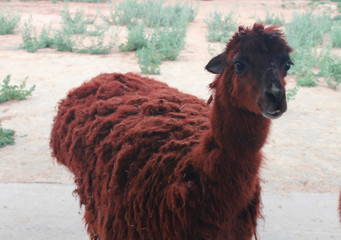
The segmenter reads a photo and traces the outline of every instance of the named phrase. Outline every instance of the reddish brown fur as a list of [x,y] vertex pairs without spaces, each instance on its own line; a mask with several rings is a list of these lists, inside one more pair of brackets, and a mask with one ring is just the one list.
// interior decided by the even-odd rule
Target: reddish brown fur
[[[262,116],[257,106],[248,99],[239,95],[251,91],[247,85],[237,82],[229,66],[223,73],[218,75],[212,86],[215,91],[212,108],[205,104],[203,100],[180,92],[162,83],[130,73],[126,74],[102,74],[69,93],[66,99],[61,101],[51,134],[51,146],[57,161],[65,165],[74,173],[81,204],[85,205],[85,219],[91,239],[215,239],[231,239],[238,240],[251,239],[255,232],[260,203],[259,169],[262,161],[261,149],[269,132],[270,120]],[[236,35],[227,46],[232,49],[240,47]],[[279,31],[275,28],[265,30],[274,35]],[[254,29],[246,29],[249,33],[253,33]],[[259,94],[256,88],[253,94]]]

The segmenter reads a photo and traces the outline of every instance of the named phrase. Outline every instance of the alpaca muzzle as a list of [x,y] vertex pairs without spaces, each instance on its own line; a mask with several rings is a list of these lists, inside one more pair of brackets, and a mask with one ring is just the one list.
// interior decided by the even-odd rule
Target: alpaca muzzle
[[265,100],[262,109],[262,114],[263,116],[271,119],[275,119],[280,117],[287,109],[286,96],[284,87],[282,86],[279,87],[277,84],[273,83],[269,89],[265,91],[265,97],[264,95]]

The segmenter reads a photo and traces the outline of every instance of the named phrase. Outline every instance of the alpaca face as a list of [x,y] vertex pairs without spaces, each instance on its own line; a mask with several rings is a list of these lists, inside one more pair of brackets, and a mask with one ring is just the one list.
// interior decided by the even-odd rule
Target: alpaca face
[[289,53],[271,54],[250,54],[250,52],[245,53],[241,51],[232,56],[232,67],[234,83],[233,88],[238,90],[234,91],[233,97],[239,107],[247,109],[257,114],[261,113],[265,117],[272,119],[278,118],[286,111],[287,107],[285,89],[285,82],[284,78],[292,63],[288,54]]
[[262,24],[255,24],[252,29],[239,27],[239,32],[235,34],[226,47],[226,51],[214,58],[207,64],[206,69],[211,72],[219,75],[211,85],[218,95],[229,96],[230,102],[237,107],[257,114],[261,114],[267,118],[274,119],[279,117],[286,111],[287,107],[285,89],[285,82],[284,78],[293,63],[289,56],[291,49],[283,38],[281,32],[275,27],[264,28]]

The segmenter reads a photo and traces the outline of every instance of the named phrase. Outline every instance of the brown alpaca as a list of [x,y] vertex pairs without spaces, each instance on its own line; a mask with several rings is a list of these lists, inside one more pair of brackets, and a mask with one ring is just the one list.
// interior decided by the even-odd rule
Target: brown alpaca
[[278,28],[256,24],[251,28],[240,28],[227,45],[225,52],[212,59],[205,68],[209,71],[218,74],[211,86],[213,92],[209,106],[202,100],[169,87],[165,84],[130,73],[126,74],[101,74],[80,87],[69,92],[68,96],[60,102],[58,113],[54,121],[50,144],[57,161],[65,165],[73,172],[77,186],[76,192],[80,197],[81,204],[85,205],[85,213],[84,217],[91,239],[168,239],[172,240],[227,239],[238,240],[251,239],[256,233],[257,219],[259,215],[260,197],[259,169],[262,161],[261,149],[266,140],[270,126],[270,119],[280,117],[286,110],[285,83],[284,78],[291,64],[289,53],[291,51]]

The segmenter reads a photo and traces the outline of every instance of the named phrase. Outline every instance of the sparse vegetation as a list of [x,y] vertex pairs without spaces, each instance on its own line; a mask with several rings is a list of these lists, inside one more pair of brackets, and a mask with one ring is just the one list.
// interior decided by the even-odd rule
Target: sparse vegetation
[[115,15],[111,10],[110,18],[103,18],[112,24],[127,25],[129,31],[126,42],[121,44],[118,48],[122,51],[137,51],[137,55],[139,59],[140,68],[143,73],[159,74],[161,61],[168,60],[176,60],[181,51],[184,47],[188,21],[194,20],[197,11],[187,4],[181,5],[179,3],[165,6],[162,0],[157,1],[147,0],[139,2],[135,0],[128,0],[115,5]]
[[[160,27],[177,26],[182,23],[183,24],[187,24],[187,22],[193,21],[197,13],[198,9],[187,3],[182,4],[178,3],[173,4],[165,5],[163,0],[144,0],[140,1],[136,0],[126,0],[118,3],[114,3],[110,5],[110,12],[109,16],[101,16],[107,23],[114,25],[138,25],[141,21],[147,27],[151,28]],[[186,15],[184,20],[184,15]]]
[[[62,21],[62,27],[58,30],[52,30],[51,27],[44,27],[39,36],[31,23],[31,19],[24,23],[24,27],[22,33],[23,42],[20,47],[30,52],[34,52],[42,48],[55,48],[59,51],[68,51],[80,53],[101,54],[107,54],[114,47],[116,35],[111,35],[109,30],[111,25],[125,25],[129,31],[126,42],[119,45],[120,51],[136,51],[138,56],[141,69],[144,73],[159,73],[159,69],[160,61],[169,60],[176,60],[180,52],[184,47],[187,28],[187,24],[194,19],[198,9],[187,3],[183,4],[178,3],[165,5],[163,0],[159,0],[155,1],[151,0],[126,0],[115,4],[111,3],[109,15],[105,16],[98,10],[95,16],[86,15],[83,10],[78,9],[72,16],[66,4],[61,13]],[[102,24],[98,24],[98,16],[101,16]],[[158,58],[151,61],[151,56]],[[150,63],[150,68],[146,65]]]
[[160,74],[160,71],[161,59],[159,54],[151,44],[148,44],[148,46],[142,48],[137,51],[139,65],[142,73],[156,74]]
[[[7,75],[3,80],[2,84],[0,84],[0,103],[11,100],[23,100],[27,97],[31,95],[35,88],[34,84],[30,89],[26,90],[25,91],[27,77],[19,86],[15,85],[9,85],[11,75]],[[6,129],[2,128],[1,124],[1,120],[0,123],[0,148],[5,146],[14,144],[14,137],[15,131],[10,129]]]
[[341,21],[337,21],[333,28],[332,27],[331,36],[332,46],[336,48],[341,48]]
[[208,33],[206,36],[208,41],[213,42],[221,42],[225,43],[228,42],[229,38],[233,35],[237,26],[237,22],[235,20],[235,16],[233,11],[232,11],[226,15],[223,15],[223,13],[217,10],[209,13],[209,17],[203,20],[205,21],[205,22],[208,26]]
[[22,38],[23,42],[20,46],[20,48],[24,49],[29,52],[34,52],[41,48],[41,43],[40,43],[35,30],[32,25],[32,17],[31,17],[26,21],[25,21],[23,26],[22,33]]
[[93,18],[91,20],[90,16],[85,17],[84,15],[84,11],[80,9],[77,9],[75,14],[74,17],[72,17],[67,6],[67,4],[61,12],[62,22],[62,28],[64,33],[67,34],[82,34],[86,33],[88,24],[93,24],[95,20],[97,15]]
[[[292,73],[296,75],[297,83],[300,86],[314,86],[318,85],[319,77],[326,77],[327,83],[334,88],[340,83],[338,66],[337,63],[339,61],[336,56],[332,56],[330,51],[325,51],[332,43],[324,44],[323,45],[326,34],[330,34],[333,23],[332,19],[326,14],[315,15],[309,12],[302,14],[294,13],[292,21],[285,25],[288,42],[294,50],[291,56],[295,64],[292,69]],[[317,48],[322,48],[322,51],[317,51]],[[330,59],[335,57],[334,61]]]
[[14,137],[15,131],[10,129],[6,129],[1,126],[1,120],[0,122],[0,148],[1,148],[7,145],[13,145],[14,143]]
[[292,89],[288,89],[286,95],[287,102],[288,101],[295,99],[295,97],[297,94],[299,90],[299,88],[300,87],[296,86]]
[[144,24],[142,23],[137,25],[132,25],[128,26],[128,29],[129,31],[126,43],[122,43],[119,47],[119,48],[122,52],[131,51],[136,51],[143,48],[147,46],[148,40],[146,37]]
[[323,48],[319,56],[319,60],[318,65],[320,71],[318,72],[317,76],[324,77],[326,80],[329,86],[336,89],[341,82],[341,59],[337,57],[332,56],[332,49],[330,43],[328,46]]
[[280,16],[276,15],[273,13],[270,14],[268,10],[266,10],[266,15],[264,20],[262,20],[259,18],[255,19],[258,21],[256,22],[262,22],[266,24],[282,26],[285,25],[285,20],[283,15]]
[[[22,34],[23,43],[21,44],[21,48],[30,52],[34,52],[43,48],[54,48],[58,51],[65,51],[81,53],[100,54],[108,54],[111,49],[115,46],[115,42],[116,34],[109,31],[109,27],[100,25],[96,25],[94,24],[99,12],[95,16],[85,15],[84,11],[77,9],[77,10],[73,17],[69,12],[67,4],[62,11],[62,25],[61,29],[53,30],[51,26],[43,28],[38,38],[36,30],[32,25],[32,18],[25,22],[23,27]],[[105,35],[108,40],[105,41]]]
[[0,10],[0,35],[9,34],[13,33],[20,20],[21,16],[13,11],[11,8],[7,7],[2,7]]
[[0,103],[11,100],[22,100],[26,99],[26,97],[31,95],[35,88],[35,85],[32,86],[29,90],[25,90],[27,77],[19,86],[15,85],[9,85],[11,75],[7,75],[3,80],[2,84],[0,84]]

